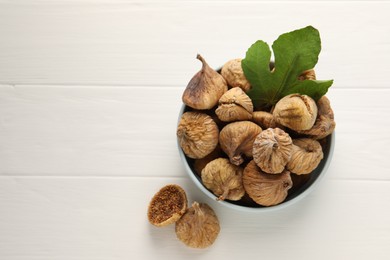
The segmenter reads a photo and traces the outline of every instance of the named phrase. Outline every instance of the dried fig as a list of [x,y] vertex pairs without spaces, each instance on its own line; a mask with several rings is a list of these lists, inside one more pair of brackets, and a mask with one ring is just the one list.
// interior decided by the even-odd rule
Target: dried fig
[[318,113],[320,115],[322,115],[327,117],[331,119],[334,119],[334,113],[331,107],[329,99],[325,96],[323,96],[317,101]]
[[296,131],[305,130],[312,128],[315,122],[317,115],[317,106],[314,100],[310,97],[306,95],[295,94],[291,94],[284,97],[278,101],[273,110],[273,114],[277,122],[284,126]]
[[252,159],[245,168],[243,174],[243,184],[245,189],[247,193],[254,201],[260,205],[265,206],[269,206],[276,205],[284,201],[288,194],[288,190],[292,187],[292,182],[291,177],[289,171],[285,170],[280,174],[275,175],[273,174],[264,173],[256,164]]
[[236,201],[241,199],[245,193],[242,183],[242,173],[243,169],[237,166],[230,163],[228,159],[224,158],[218,158],[208,163],[202,171],[201,176],[203,184],[217,196],[218,196],[217,200],[224,200],[226,199]]
[[209,154],[203,158],[199,159],[195,159],[194,162],[193,167],[197,175],[200,176],[202,171],[207,164],[213,160],[214,160],[223,156],[222,150],[221,149],[219,145],[217,145],[217,147]]
[[252,157],[252,151],[253,143],[256,137],[262,130],[259,126],[252,122],[248,121],[237,121],[239,122],[234,122],[227,125],[221,130],[219,137],[219,142],[222,149],[228,156],[231,162],[235,165],[239,165],[245,161],[242,155],[244,155],[248,157]]
[[316,75],[314,69],[310,69],[305,71],[297,78],[300,80],[316,80]]
[[253,144],[253,156],[254,160],[261,170],[267,173],[274,174],[281,173],[291,157],[292,151],[292,140],[288,133],[278,128],[270,128],[261,132],[256,138]]
[[221,71],[222,76],[224,77],[230,87],[238,87],[242,89],[242,90],[246,92],[250,90],[251,86],[249,82],[246,78],[242,69],[241,64],[242,59],[238,58],[239,59],[235,59],[231,60],[224,64]]
[[149,205],[148,210],[148,219],[151,224],[155,226],[160,227],[166,226],[175,222],[184,214],[187,208],[187,197],[185,191],[178,185],[174,184],[170,184],[165,186],[158,191],[153,197]]
[[277,127],[282,129],[284,127],[279,124],[276,121],[272,113],[271,113],[264,111],[254,111],[252,115],[252,121],[261,126],[263,130],[264,129],[271,128],[275,128]]
[[194,202],[192,205],[181,218],[181,219],[176,222],[176,226],[175,230],[178,239],[188,246],[194,248],[205,248],[213,244],[217,237],[220,231],[219,221],[213,209],[206,204],[202,203]]
[[334,120],[334,114],[332,108],[331,108],[329,99],[325,96],[323,96],[317,101],[318,113],[314,126],[311,129],[302,131],[297,131],[301,134],[307,135],[311,138],[316,139],[320,139],[324,138],[329,135],[334,131],[336,124]]
[[302,138],[300,139],[293,139],[293,143],[292,156],[290,160],[287,165],[287,169],[292,172],[299,175],[302,174],[308,174],[312,172],[319,164],[322,159],[323,159],[323,155],[322,148],[319,142],[310,138]]
[[253,144],[253,158],[256,163],[264,172],[273,174],[276,173],[281,173],[291,157],[292,149],[292,140],[288,133],[279,128],[268,128],[259,134],[256,138]]
[[224,78],[217,72],[211,68],[209,66],[206,62],[201,55],[198,54],[197,57],[202,63],[202,69],[197,73],[193,77],[188,84],[183,94],[182,99],[183,103],[192,108],[202,110],[206,109],[210,109],[218,104],[218,101],[223,94],[228,90],[227,84]]
[[225,122],[229,122],[243,120],[248,120],[252,118],[253,106],[252,101],[248,95],[239,87],[236,87],[229,90],[223,94],[219,101],[219,105],[215,112],[220,120]]
[[202,158],[206,156],[212,152],[216,147],[218,143],[218,139],[219,131],[218,127],[211,117],[203,113],[197,112],[185,112],[181,117],[177,130],[177,135],[179,144],[183,151],[188,157],[196,159]]

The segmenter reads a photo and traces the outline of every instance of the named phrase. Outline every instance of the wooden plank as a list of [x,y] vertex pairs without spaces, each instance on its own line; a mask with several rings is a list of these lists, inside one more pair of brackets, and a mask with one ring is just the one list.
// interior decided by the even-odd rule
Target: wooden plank
[[[365,259],[387,259],[390,252],[388,245],[390,239],[389,182],[359,181],[325,181],[323,185],[303,200],[281,211],[258,214],[242,213],[223,208],[216,202],[202,195],[187,178],[131,178],[32,177],[0,177],[0,259],[15,260],[58,260],[63,259],[74,260],[103,259],[107,260],[126,259],[154,259],[158,255],[159,259],[203,259],[236,259],[244,255],[249,258],[280,259]],[[148,223],[146,216],[147,206],[151,197],[159,188],[168,183],[176,183],[184,187],[191,201],[196,200],[208,203],[217,213],[221,226],[221,232],[215,244],[207,250],[196,250],[187,248],[175,238],[174,226],[163,228],[155,228]]]
[[162,1],[145,2],[141,1],[39,1],[35,3],[28,1],[0,1],[0,82],[8,84],[122,85],[129,86],[184,86],[200,67],[200,63],[194,59],[197,53],[201,53],[213,67],[220,67],[229,59],[244,56],[247,49],[253,42],[259,39],[272,43],[279,34],[311,24],[320,30],[323,42],[321,55],[317,70],[320,79],[335,79],[335,85],[342,87],[372,87],[389,88],[387,77],[388,71],[387,62],[390,58],[389,29],[389,19],[390,5],[389,1],[339,1],[259,1],[218,1],[188,2]]
[[[181,176],[185,175],[178,153],[175,135],[183,88],[126,87],[81,87],[53,86],[10,86],[2,85],[0,89],[0,175],[91,176]],[[336,147],[333,160],[329,171],[329,179],[382,179],[389,180],[387,159],[390,155],[389,149],[390,109],[388,105],[390,91],[386,89],[340,89],[336,87],[328,92],[336,115]]]
[[[175,131],[181,104],[180,88],[167,88],[158,89],[148,88],[76,87],[1,87],[0,102],[1,128],[0,165],[2,174],[75,175],[128,175],[135,176],[162,175],[159,171],[164,170],[168,176],[176,176],[181,174],[180,162],[175,137]],[[155,165],[164,166],[164,168],[156,168]]]

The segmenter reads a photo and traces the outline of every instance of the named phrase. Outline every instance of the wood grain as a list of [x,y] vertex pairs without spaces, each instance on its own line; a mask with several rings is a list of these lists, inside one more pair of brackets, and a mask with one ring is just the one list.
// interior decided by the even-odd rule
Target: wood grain
[[317,69],[317,73],[320,79],[335,79],[339,87],[373,87],[388,88],[387,74],[390,57],[389,37],[390,33],[389,22],[390,3],[386,1],[343,1],[339,2],[313,1],[283,1],[279,2],[263,1],[216,1],[191,2],[159,1],[148,2],[136,1],[84,1],[37,1],[0,2],[0,34],[3,38],[0,42],[0,82],[7,84],[41,84],[155,86],[184,86],[200,67],[200,63],[195,59],[196,53],[201,53],[213,68],[222,66],[227,60],[244,56],[249,46],[258,39],[264,40],[270,44],[282,33],[312,24],[320,30],[322,38],[322,51]]
[[[0,260],[108,260],[131,259],[316,259],[389,259],[390,223],[390,179],[389,175],[390,139],[390,85],[388,81],[390,53],[390,1],[214,1],[64,0],[14,1],[0,0]],[[248,46],[260,38],[271,44],[280,34],[310,24],[318,28],[322,38],[322,50],[316,70],[319,79],[335,79],[335,84],[328,93],[336,118],[336,145],[332,162],[324,179],[311,194],[296,204],[280,211],[261,214],[248,214],[227,209],[200,192],[187,176],[178,154],[175,132],[184,87],[201,65],[194,57],[200,52],[213,68],[218,68],[230,59],[244,56]],[[190,201],[208,202],[220,218],[221,232],[215,244],[207,250],[188,249],[176,239],[173,226],[157,229],[147,222],[146,211],[149,200],[158,189],[169,183],[177,183],[185,188]]]
[[[124,87],[40,86],[10,86],[2,85],[0,89],[0,175],[92,176],[183,176],[184,172],[178,153],[176,141],[176,127],[183,88]],[[335,113],[337,125],[336,146],[333,162],[329,172],[330,178],[343,179],[384,179],[389,180],[387,159],[390,155],[386,145],[390,145],[390,139],[387,133],[390,126],[388,101],[390,97],[390,90],[384,89],[369,90],[357,89],[353,93],[349,90],[336,88],[330,90],[329,94]]]
[[[388,245],[390,212],[387,206],[390,202],[387,192],[390,188],[390,182],[332,181],[324,181],[320,187],[302,201],[282,211],[264,214],[244,214],[219,207],[217,202],[204,197],[187,178],[119,178],[25,177],[0,177],[0,258],[10,260],[30,259],[35,260],[59,260],[100,259],[111,260],[136,258],[149,259],[193,259],[214,259],[218,258],[235,259],[243,255],[249,258],[280,259],[346,259],[358,257],[365,260],[375,251],[375,259],[386,259],[390,253]],[[221,232],[215,244],[207,250],[196,250],[187,248],[175,238],[174,225],[166,228],[155,228],[148,223],[146,216],[147,205],[153,194],[163,185],[169,183],[176,183],[184,187],[189,195],[189,201],[197,200],[208,203],[215,209],[221,223]]]

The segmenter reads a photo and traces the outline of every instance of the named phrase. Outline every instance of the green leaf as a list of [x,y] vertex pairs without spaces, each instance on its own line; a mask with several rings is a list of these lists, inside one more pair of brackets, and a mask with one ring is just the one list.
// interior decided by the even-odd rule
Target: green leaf
[[273,43],[272,47],[275,59],[274,68],[272,72],[269,65],[271,61],[271,52],[268,44],[261,40],[257,41],[248,49],[245,59],[242,60],[242,67],[245,75],[251,84],[252,88],[248,93],[257,108],[270,107],[283,97],[292,93],[298,93],[308,95],[317,100],[326,93],[328,89],[332,84],[333,80],[322,81],[316,80],[298,80],[299,75],[306,70],[311,69],[316,65],[321,48],[321,42],[318,30],[311,26],[283,34]]

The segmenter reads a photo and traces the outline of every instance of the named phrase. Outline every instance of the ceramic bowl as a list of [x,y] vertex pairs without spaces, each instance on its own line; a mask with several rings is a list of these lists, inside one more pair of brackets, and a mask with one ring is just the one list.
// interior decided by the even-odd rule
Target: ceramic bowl
[[[218,201],[218,203],[224,206],[235,210],[249,212],[260,212],[271,211],[281,209],[291,205],[299,201],[305,197],[316,188],[319,183],[326,173],[331,162],[335,144],[335,131],[332,134],[326,137],[326,141],[323,145],[323,149],[324,157],[316,169],[312,173],[305,175],[299,175],[291,174],[294,185],[289,191],[288,195],[284,201],[278,205],[265,207],[254,203],[251,199],[236,201],[231,201],[227,200],[223,201]],[[193,167],[194,160],[186,156],[178,143],[178,148],[180,156],[186,172],[190,178],[201,191],[213,200],[216,200],[217,196],[215,195],[202,184],[201,178],[195,171]],[[183,105],[179,114],[179,120],[184,112],[190,110],[187,106]],[[300,185],[295,185],[296,183],[300,183]]]

